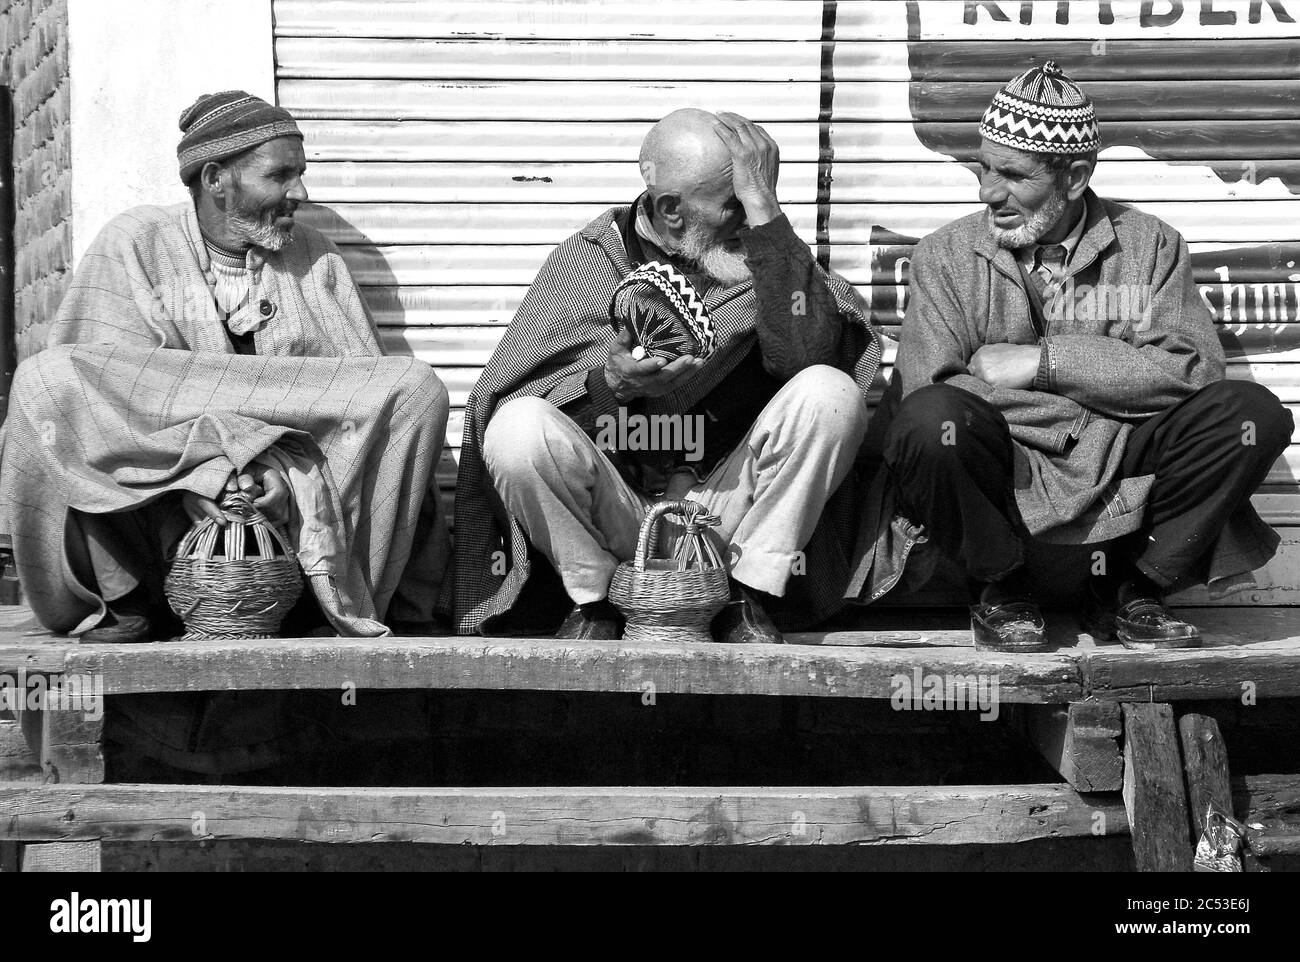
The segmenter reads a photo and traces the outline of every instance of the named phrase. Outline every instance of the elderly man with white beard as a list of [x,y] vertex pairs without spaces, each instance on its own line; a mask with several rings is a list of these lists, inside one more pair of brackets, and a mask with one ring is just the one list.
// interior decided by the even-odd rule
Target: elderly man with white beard
[[[548,563],[558,575],[568,604],[557,636],[576,639],[618,638],[621,626],[606,593],[618,563],[632,559],[645,510],[656,501],[692,498],[721,520],[717,530],[730,549],[733,599],[712,627],[717,640],[780,642],[779,629],[816,622],[841,605],[849,570],[841,532],[853,524],[827,507],[845,488],[868,420],[865,396],[880,360],[881,342],[868,323],[866,306],[848,284],[819,266],[808,246],[796,236],[776,197],[779,148],[763,129],[736,114],[687,109],[671,113],[648,131],[639,156],[646,189],[633,204],[608,211],[558,247],[548,259],[469,399],[457,491],[455,615],[463,633],[553,629],[565,611],[545,614],[528,599],[548,597],[536,588]],[[655,263],[680,283],[711,323],[713,350],[671,358],[646,353],[627,327],[611,326],[611,297],[632,271]],[[701,426],[702,438],[687,430],[655,435],[608,428],[647,420]]]

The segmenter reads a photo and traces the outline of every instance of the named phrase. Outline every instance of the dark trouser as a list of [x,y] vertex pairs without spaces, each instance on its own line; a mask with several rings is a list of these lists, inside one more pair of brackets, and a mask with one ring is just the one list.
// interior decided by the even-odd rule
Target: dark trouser
[[[1142,422],[1129,434],[1122,466],[1123,477],[1155,475],[1141,529],[1123,541],[1123,555],[1162,588],[1203,582],[1209,553],[1229,517],[1247,503],[1290,440],[1293,417],[1265,387],[1249,382],[1226,380],[1208,385],[1167,410]],[[991,405],[969,392],[946,385],[928,385],[904,399],[885,438],[884,457],[909,518],[924,525],[934,547],[964,566],[972,581],[999,581],[1022,563],[1027,534],[1014,500],[1011,440],[1007,421]]]

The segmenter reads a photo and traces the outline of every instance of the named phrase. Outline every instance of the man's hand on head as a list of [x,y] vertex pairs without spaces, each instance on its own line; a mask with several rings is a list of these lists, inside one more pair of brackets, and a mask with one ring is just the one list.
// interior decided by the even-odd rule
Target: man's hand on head
[[1013,389],[1030,389],[1039,371],[1041,348],[1036,345],[994,344],[983,346],[976,350],[967,366],[971,374],[992,386]]
[[748,224],[752,227],[767,223],[779,217],[781,213],[776,191],[779,168],[779,147],[771,136],[759,126],[733,112],[718,113],[715,130],[731,152],[733,188],[736,197],[744,207]]
[[658,357],[647,357],[638,361],[632,356],[633,336],[628,328],[622,327],[610,347],[604,373],[607,383],[618,401],[623,404],[640,397],[659,397],[669,393],[700,370],[705,363],[692,355],[684,355],[670,362]]

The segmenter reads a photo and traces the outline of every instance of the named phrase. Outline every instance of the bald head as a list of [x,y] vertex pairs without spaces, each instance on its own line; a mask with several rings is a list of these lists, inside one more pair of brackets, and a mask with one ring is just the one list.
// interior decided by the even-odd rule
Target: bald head
[[715,131],[715,114],[696,108],[686,108],[672,112],[653,126],[642,143],[639,159],[641,172],[652,199],[668,193],[687,198],[702,187],[714,186],[731,178],[731,157],[729,149]]

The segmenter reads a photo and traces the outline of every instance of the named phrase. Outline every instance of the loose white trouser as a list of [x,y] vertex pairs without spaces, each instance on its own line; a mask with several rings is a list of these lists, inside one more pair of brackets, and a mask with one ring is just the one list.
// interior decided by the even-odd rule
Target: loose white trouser
[[[716,531],[729,546],[732,577],[746,586],[781,597],[803,549],[812,536],[826,502],[848,474],[866,430],[868,414],[863,397],[851,377],[832,367],[819,365],[805,369],[785,384],[764,408],[743,440],[701,483],[652,499],[632,489],[594,443],[571,419],[542,397],[520,397],[505,404],[494,414],[486,430],[483,455],[496,490],[509,513],[520,522],[531,543],[551,561],[576,605],[603,600],[618,563],[633,559],[641,521],[654,501],[690,497],[722,520]],[[675,551],[680,545],[680,525],[661,525],[661,539]]]

